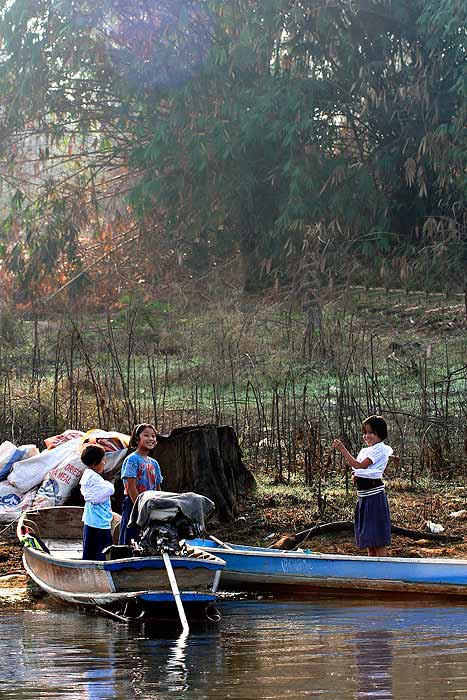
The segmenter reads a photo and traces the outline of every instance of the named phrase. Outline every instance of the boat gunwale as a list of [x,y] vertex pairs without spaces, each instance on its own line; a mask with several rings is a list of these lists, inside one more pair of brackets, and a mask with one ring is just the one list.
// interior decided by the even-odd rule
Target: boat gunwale
[[[145,563],[154,562],[158,564],[162,562],[162,566],[147,566],[151,569],[164,569],[163,562],[161,556],[143,557],[134,557],[110,560],[90,560],[66,558],[57,556],[32,547],[28,547],[28,553],[38,558],[48,562],[65,568],[96,569],[110,571],[114,569],[123,568],[126,563],[129,569],[144,568]],[[184,562],[189,562],[194,565],[186,568],[196,568],[196,562],[200,568],[205,568],[209,570],[224,568],[225,562],[221,557],[215,556],[216,561],[210,561],[195,557],[185,556],[171,556],[170,559],[175,564],[181,564],[181,566],[175,568],[183,568]]]
[[370,557],[366,555],[347,555],[330,553],[314,552],[301,552],[290,550],[269,550],[261,548],[250,547],[243,545],[237,545],[229,543],[225,543],[229,547],[222,547],[213,543],[213,545],[207,545],[199,544],[199,540],[191,539],[189,543],[193,542],[195,546],[210,553],[218,552],[223,554],[223,556],[232,556],[232,555],[253,557],[290,558],[319,559],[372,562],[416,564],[427,565],[433,564],[454,565],[459,565],[467,567],[467,559],[445,558],[391,557]]
[[[161,561],[161,555],[142,557],[127,557],[105,561],[71,558],[58,556],[52,552],[47,552],[29,547],[30,551],[45,558],[64,565],[70,568],[75,568],[78,566],[82,568],[103,568],[107,565],[117,561],[120,565],[126,562],[132,563],[139,562],[138,568],[141,568],[141,562],[148,561]],[[52,506],[42,509],[37,509],[27,510],[22,513],[18,521],[16,531],[17,539],[21,542],[22,529],[25,520],[30,520],[34,522],[31,516],[39,514],[43,517],[47,511],[66,510],[73,512],[83,512],[85,508],[78,506]],[[169,556],[172,562],[176,563],[187,561],[193,562],[198,561],[202,568],[213,569],[225,567],[225,561],[216,554],[212,552],[206,553],[214,558],[210,561],[189,554]],[[65,537],[60,540],[71,542],[82,543],[82,538],[67,538]],[[46,539],[50,543],[54,542],[54,537],[48,537],[45,533],[42,539]],[[195,546],[194,549],[198,549],[200,553],[204,553],[203,549]],[[188,546],[194,547],[188,543]],[[137,568],[133,566],[129,568]]]

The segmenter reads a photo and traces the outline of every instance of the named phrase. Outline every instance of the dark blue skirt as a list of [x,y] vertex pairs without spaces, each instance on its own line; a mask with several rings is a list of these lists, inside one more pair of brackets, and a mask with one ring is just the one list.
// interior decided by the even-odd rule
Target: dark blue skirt
[[101,561],[105,560],[104,549],[112,544],[112,536],[110,528],[106,529],[95,528],[90,526],[84,525],[83,530],[83,559],[86,560]]
[[358,548],[377,547],[382,547],[389,546],[391,542],[391,526],[390,513],[388,501],[385,491],[382,491],[374,495],[357,498],[358,499],[355,511],[355,540]]
[[138,541],[140,537],[140,528],[137,526],[130,527],[128,524],[133,507],[133,503],[129,496],[125,496],[122,505],[122,515],[120,524],[119,545],[129,545],[132,539]]

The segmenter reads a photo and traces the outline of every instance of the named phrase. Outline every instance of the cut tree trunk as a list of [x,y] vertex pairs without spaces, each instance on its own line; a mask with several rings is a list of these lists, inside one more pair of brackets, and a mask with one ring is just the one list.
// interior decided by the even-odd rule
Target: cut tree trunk
[[256,483],[253,475],[243,462],[236,433],[231,426],[202,425],[176,428],[167,436],[158,435],[158,443],[154,451],[154,457],[159,462],[164,479],[162,489],[179,493],[191,491],[204,495],[213,500],[216,506],[215,517],[222,522],[231,522],[238,515],[237,500],[239,495],[255,488]]

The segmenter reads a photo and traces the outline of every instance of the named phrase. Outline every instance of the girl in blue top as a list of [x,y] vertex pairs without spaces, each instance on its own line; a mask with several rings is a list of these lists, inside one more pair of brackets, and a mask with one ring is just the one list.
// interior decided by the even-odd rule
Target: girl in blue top
[[93,444],[85,447],[81,455],[81,460],[86,466],[80,481],[80,489],[85,501],[83,519],[83,560],[105,560],[103,550],[112,544],[111,523],[113,515],[111,507],[110,497],[114,492],[114,485],[101,477],[105,464],[105,451],[102,446]]
[[387,548],[391,541],[391,525],[389,505],[382,478],[388,462],[389,456],[393,454],[392,448],[383,442],[387,437],[387,426],[385,420],[380,416],[373,415],[365,419],[362,424],[363,439],[366,445],[358,454],[356,458],[351,455],[340,440],[334,440],[333,447],[341,452],[347,464],[352,467],[353,473],[352,481],[356,484],[358,499],[355,512],[355,538],[357,546],[361,548],[367,547],[369,556],[387,556]]
[[130,438],[129,447],[137,450],[124,459],[121,474],[124,485],[125,494],[122,506],[122,515],[119,540],[119,544],[129,544],[132,539],[137,540],[139,535],[139,527],[128,527],[128,523],[133,506],[139,494],[148,490],[161,490],[160,486],[163,479],[158,461],[148,456],[157,443],[156,430],[151,424],[143,423],[134,427]]

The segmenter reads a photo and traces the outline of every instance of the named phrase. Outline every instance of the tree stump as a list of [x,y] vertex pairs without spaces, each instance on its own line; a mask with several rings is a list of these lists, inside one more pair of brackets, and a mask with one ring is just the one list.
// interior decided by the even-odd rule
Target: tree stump
[[163,490],[178,492],[192,491],[204,495],[213,500],[216,506],[215,518],[223,522],[231,522],[237,514],[237,499],[240,494],[255,488],[256,483],[253,475],[243,462],[236,433],[231,426],[201,425],[173,429],[168,436],[158,435],[158,443],[152,456],[159,462],[164,479]]

